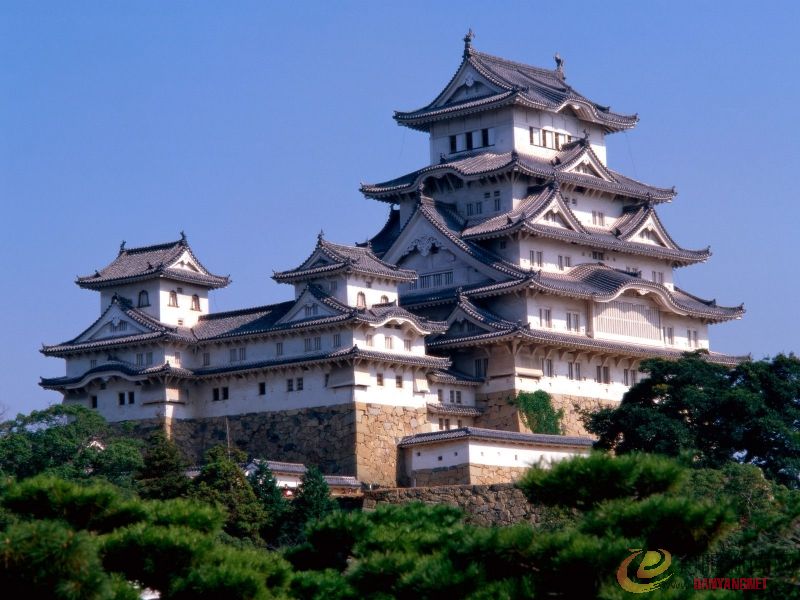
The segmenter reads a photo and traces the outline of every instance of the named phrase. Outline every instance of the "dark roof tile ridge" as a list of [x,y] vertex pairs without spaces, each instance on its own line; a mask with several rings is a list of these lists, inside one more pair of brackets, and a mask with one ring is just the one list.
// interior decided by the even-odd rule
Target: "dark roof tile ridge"
[[209,313],[202,315],[198,318],[198,323],[203,322],[212,321],[218,319],[240,316],[262,312],[267,312],[276,308],[288,305],[293,305],[297,300],[290,300],[272,304],[245,308],[219,312]]
[[[472,55],[481,58],[483,58],[502,63],[510,66],[522,68],[526,70],[534,71],[561,81],[564,81],[555,69],[550,69],[501,57],[473,49]],[[569,87],[565,82],[564,86]]]
[[457,307],[481,322],[492,326],[507,330],[512,330],[519,327],[519,323],[514,323],[506,320],[485,308],[480,307],[474,304],[466,295],[459,295]]
[[184,247],[189,246],[184,239],[180,239],[175,241],[130,248],[123,248],[120,252],[120,254],[137,254],[169,249],[180,246]]

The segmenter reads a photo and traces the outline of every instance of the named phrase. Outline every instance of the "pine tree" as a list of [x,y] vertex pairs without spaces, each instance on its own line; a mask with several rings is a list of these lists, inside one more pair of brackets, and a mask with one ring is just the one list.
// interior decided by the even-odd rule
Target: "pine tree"
[[296,495],[291,504],[291,522],[292,530],[290,535],[298,542],[304,538],[304,530],[307,525],[322,519],[336,510],[337,505],[331,496],[329,487],[322,474],[316,466],[310,466],[304,474]]
[[167,499],[185,496],[189,490],[190,480],[185,473],[186,462],[179,448],[173,441],[169,440],[164,432],[160,430],[150,435],[143,465],[136,475],[136,488],[141,497],[151,499]]
[[200,474],[192,483],[191,497],[220,505],[227,511],[228,517],[224,528],[227,533],[235,537],[249,538],[260,541],[259,531],[266,520],[266,514],[248,481],[240,465],[247,457],[241,450],[230,450],[219,445],[206,452],[206,463],[203,467]]
[[259,500],[266,514],[265,523],[261,530],[261,536],[268,543],[276,543],[281,539],[290,508],[288,503],[278,485],[274,475],[268,466],[265,459],[255,461],[256,469],[248,476],[248,480],[256,496]]

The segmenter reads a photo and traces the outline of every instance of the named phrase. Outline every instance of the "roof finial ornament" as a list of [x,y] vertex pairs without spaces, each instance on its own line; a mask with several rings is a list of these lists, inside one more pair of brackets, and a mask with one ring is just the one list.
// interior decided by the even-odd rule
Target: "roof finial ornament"
[[585,128],[583,129],[584,137],[584,142],[587,143],[589,142],[590,138],[590,132]]
[[556,65],[556,71],[561,79],[565,79],[564,66],[564,59],[560,56],[558,52],[555,53],[554,58]]
[[324,237],[324,231],[325,230],[321,229],[320,230],[317,237],[318,239],[318,241],[322,241]]
[[182,230],[180,231],[181,241],[182,243],[186,243],[187,241],[187,237],[184,230]]
[[473,31],[470,27],[468,31],[463,39],[464,43],[464,56],[465,58],[470,55],[471,49],[471,43],[475,36]]
[[122,240],[120,246],[119,252],[121,253],[125,251],[126,240]]

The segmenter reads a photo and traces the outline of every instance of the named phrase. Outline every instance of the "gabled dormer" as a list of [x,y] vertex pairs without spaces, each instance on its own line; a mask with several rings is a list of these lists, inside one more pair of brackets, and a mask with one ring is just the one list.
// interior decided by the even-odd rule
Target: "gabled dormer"
[[639,118],[634,115],[622,115],[590,100],[567,84],[562,59],[556,54],[556,70],[550,70],[508,60],[480,52],[472,48],[472,31],[466,37],[462,62],[451,79],[433,101],[423,108],[408,112],[396,111],[394,117],[399,124],[430,133],[431,163],[435,164],[440,157],[454,158],[461,154],[482,150],[500,153],[512,151],[549,158],[573,139],[591,134],[600,160],[605,161],[604,135],[634,127]]
[[83,288],[101,292],[101,311],[105,310],[115,296],[125,299],[133,306],[159,321],[170,325],[192,327],[200,315],[209,313],[208,294],[209,290],[228,286],[229,277],[215,275],[208,271],[196,257],[183,233],[181,239],[175,242],[129,249],[122,242],[118,255],[110,264],[91,275],[77,277],[76,284]]
[[299,266],[294,269],[273,273],[273,279],[280,283],[290,283],[294,285],[296,299],[303,295],[309,285],[314,285],[344,305],[357,308],[366,308],[374,305],[396,302],[398,297],[397,287],[399,283],[408,283],[417,279],[416,273],[379,259],[369,247],[349,246],[332,243],[324,239],[321,232],[317,240],[317,244],[309,257]]

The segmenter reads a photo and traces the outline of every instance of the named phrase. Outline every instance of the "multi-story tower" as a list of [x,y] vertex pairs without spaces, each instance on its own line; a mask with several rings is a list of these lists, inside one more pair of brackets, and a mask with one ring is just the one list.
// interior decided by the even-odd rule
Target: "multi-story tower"
[[[741,317],[744,308],[720,306],[675,287],[673,269],[707,260],[711,251],[682,249],[665,230],[655,207],[674,198],[674,190],[650,186],[621,175],[607,167],[605,136],[634,126],[638,118],[618,114],[585,98],[566,83],[560,58],[554,71],[532,67],[474,51],[468,34],[460,67],[441,93],[424,109],[394,115],[400,125],[430,133],[430,165],[386,183],[361,186],[365,196],[392,204],[384,229],[363,246],[336,245],[319,236],[311,255],[294,269],[273,273],[274,280],[294,286],[294,298],[282,303],[221,313],[209,312],[208,291],[228,285],[228,278],[211,274],[196,258],[183,235],[178,242],[132,249],[123,248],[108,266],[76,281],[79,286],[101,292],[101,317],[73,340],[43,349],[44,354],[66,358],[66,376],[41,380],[44,387],[62,392],[65,401],[93,407],[110,420],[162,425],[198,459],[204,448],[226,439],[263,458],[318,464],[328,473],[356,476],[367,484],[485,483],[512,479],[530,464],[589,451],[575,409],[616,402],[638,378],[640,360],[649,357],[678,357],[686,350],[708,350],[708,324]],[[519,391],[546,390],[567,413],[566,436],[527,433],[512,401]],[[708,351],[709,360],[732,364],[739,359]]]
[[[568,432],[582,431],[572,408],[616,400],[637,380],[639,362],[645,357],[677,357],[684,351],[709,348],[708,324],[742,317],[743,307],[723,307],[676,287],[673,270],[707,260],[710,249],[690,250],[680,247],[665,229],[655,207],[672,200],[676,191],[640,183],[607,167],[605,136],[634,127],[639,117],[619,114],[584,97],[566,83],[562,60],[556,56],[557,69],[550,71],[477,52],[466,36],[463,59],[455,74],[430,104],[416,111],[395,113],[398,124],[430,134],[430,165],[386,183],[361,186],[364,195],[393,205],[386,226],[370,243],[383,260],[416,271],[420,278],[401,287],[401,304],[409,310],[448,322],[448,333],[428,339],[428,350],[450,357],[456,368],[484,380],[478,394],[487,406],[479,424],[516,430],[523,427],[506,398],[520,391],[544,389],[569,413]],[[711,352],[709,359],[730,364],[738,359]]]

